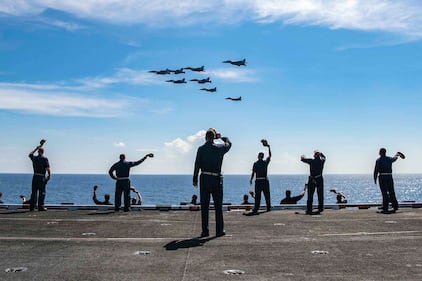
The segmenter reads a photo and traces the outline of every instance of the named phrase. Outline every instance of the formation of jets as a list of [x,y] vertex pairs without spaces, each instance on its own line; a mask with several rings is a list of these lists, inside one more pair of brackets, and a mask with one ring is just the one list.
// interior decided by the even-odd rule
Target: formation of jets
[[[185,70],[189,70],[193,72],[205,72],[205,68],[203,64],[201,67],[190,67],[192,66],[183,67],[179,69],[171,70],[167,68],[163,70],[152,70],[148,72],[153,73],[158,75],[185,74]],[[221,63],[226,63],[237,66],[246,66],[246,59],[241,60],[226,60]],[[191,79],[188,81],[196,82],[200,84],[212,83],[210,77],[203,79]],[[185,78],[181,79],[171,79],[165,81],[167,82],[177,84],[186,84],[187,82]],[[217,92],[217,87],[212,88],[201,88],[200,91],[213,92]],[[227,97],[226,100],[236,101],[240,101],[243,99],[240,97],[235,98],[231,97]]]

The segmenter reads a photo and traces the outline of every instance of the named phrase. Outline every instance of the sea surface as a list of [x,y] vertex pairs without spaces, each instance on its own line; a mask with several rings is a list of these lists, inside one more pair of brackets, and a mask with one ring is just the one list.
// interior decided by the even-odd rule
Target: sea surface
[[[112,202],[114,201],[114,189],[115,182],[107,175],[54,174],[47,186],[46,204],[74,203],[79,204],[93,204],[92,197],[92,189],[94,185],[98,185],[97,196],[102,201],[104,193],[110,193]],[[199,194],[199,189],[192,187],[192,175],[131,175],[131,183],[141,192],[143,199],[143,204],[178,204],[182,202],[189,202],[193,194]],[[335,188],[347,196],[349,203],[380,203],[382,197],[378,186],[373,183],[372,175],[324,175],[325,186],[324,195],[326,204],[336,204],[335,194],[329,192],[330,188]],[[21,204],[20,194],[30,198],[32,174],[0,174],[0,190],[3,194],[2,201],[6,204]],[[307,175],[269,175],[272,205],[279,204],[285,193],[285,189],[290,189],[293,196],[299,194],[307,181]],[[396,194],[399,201],[411,201],[422,202],[422,174],[398,174],[394,176]],[[254,187],[249,185],[249,175],[224,175],[224,203],[240,204],[244,194],[249,192]],[[306,205],[306,196],[297,203]],[[316,193],[313,201],[316,203]]]

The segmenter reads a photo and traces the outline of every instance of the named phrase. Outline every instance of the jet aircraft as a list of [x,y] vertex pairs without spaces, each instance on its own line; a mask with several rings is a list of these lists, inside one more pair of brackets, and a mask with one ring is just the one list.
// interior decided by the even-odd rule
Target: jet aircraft
[[241,96],[237,98],[228,97],[225,99],[229,100],[236,101],[241,101],[242,97],[241,99]]
[[184,78],[180,80],[166,80],[166,82],[171,82],[177,84],[188,83],[184,80],[186,79]]
[[172,72],[168,69],[164,69],[166,70],[157,70],[159,71],[153,70],[149,71],[150,73],[154,73],[160,75],[164,75],[169,74]]
[[184,67],[184,69],[187,69],[192,71],[201,72],[205,71],[204,68],[204,66],[200,66],[202,67],[195,67],[197,68],[193,67]]
[[199,90],[210,92],[216,92],[217,90],[217,88],[215,87],[213,88],[202,88]]
[[223,61],[223,63],[227,63],[238,66],[246,66],[246,59],[242,59],[244,60],[235,61],[229,60]]
[[205,79],[192,79],[189,81],[195,81],[200,84],[211,83],[211,81],[209,77]]
[[175,74],[182,74],[186,72],[182,69],[184,68],[179,68],[181,69],[173,70],[169,70],[169,71],[174,73]]

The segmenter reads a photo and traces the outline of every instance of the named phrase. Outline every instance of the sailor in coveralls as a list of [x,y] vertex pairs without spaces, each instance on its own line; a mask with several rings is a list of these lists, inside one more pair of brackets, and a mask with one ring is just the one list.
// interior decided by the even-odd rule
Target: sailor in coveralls
[[115,212],[119,211],[121,204],[121,200],[122,192],[124,195],[124,211],[127,212],[130,210],[130,185],[131,187],[129,176],[130,168],[138,165],[142,163],[146,158],[155,156],[151,153],[146,155],[141,159],[135,162],[127,161],[125,159],[125,154],[120,154],[120,161],[117,162],[110,168],[109,173],[110,177],[116,180],[115,199]]
[[[32,190],[30,204],[30,211],[33,211],[37,202],[38,202],[38,211],[46,211],[44,204],[46,193],[46,184],[50,179],[51,175],[51,171],[48,159],[43,156],[44,152],[44,148],[42,146],[42,142],[41,145],[36,147],[31,153],[30,151],[29,158],[32,160],[34,173],[32,180]],[[34,157],[34,153],[38,150],[38,155]],[[47,177],[45,175],[47,171]]]
[[379,151],[380,157],[376,161],[373,175],[375,184],[377,183],[377,176],[378,178],[383,200],[382,212],[387,213],[388,211],[388,206],[391,201],[393,210],[394,213],[398,208],[398,204],[395,193],[394,187],[394,183],[392,175],[392,163],[398,159],[398,154],[395,155],[395,157],[390,157],[386,156],[386,149],[382,147]]
[[[213,129],[209,129],[205,134],[206,143],[199,147],[197,152],[194,169],[193,178],[193,186],[198,187],[198,180],[199,170],[201,170],[201,174],[199,178],[200,184],[200,202],[201,206],[202,228],[201,238],[209,236],[209,213],[210,197],[212,194],[215,209],[216,231],[216,236],[219,237],[225,235],[222,207],[223,201],[223,177],[221,173],[221,170],[224,154],[230,150],[232,144],[227,137],[223,137]],[[213,139],[221,139],[224,143],[215,143]]]
[[316,188],[317,192],[318,200],[318,211],[321,212],[324,210],[324,189],[323,191],[324,183],[322,174],[326,158],[322,152],[315,150],[313,159],[309,158],[305,158],[305,156],[301,156],[301,161],[306,163],[310,165],[310,174],[308,184],[308,190],[307,209],[306,214],[312,214],[313,198],[314,193]]
[[255,203],[254,208],[252,212],[257,214],[260,207],[261,197],[261,193],[263,193],[265,198],[267,211],[271,211],[270,187],[269,181],[267,176],[268,168],[271,158],[271,150],[269,145],[267,144],[269,151],[269,155],[266,160],[263,160],[264,156],[263,152],[258,153],[258,160],[254,163],[250,180],[251,186],[254,177],[256,174],[255,183]]

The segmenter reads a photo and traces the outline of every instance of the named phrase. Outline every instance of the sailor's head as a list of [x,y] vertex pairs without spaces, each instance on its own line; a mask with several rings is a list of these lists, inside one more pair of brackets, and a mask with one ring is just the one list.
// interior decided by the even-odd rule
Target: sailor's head
[[247,202],[249,197],[248,194],[244,194],[243,197],[244,202]]
[[110,200],[110,194],[106,193],[104,196],[105,200],[108,201]]
[[137,203],[137,199],[135,197],[131,197],[131,204],[134,205]]
[[384,148],[380,148],[379,153],[380,156],[385,156],[386,154],[386,149]]
[[286,192],[285,193],[287,198],[290,198],[291,196],[291,190],[286,190]]
[[41,146],[38,150],[38,154],[41,155],[45,154],[44,153],[44,148],[42,147]]
[[125,160],[126,156],[125,158],[125,154],[120,154],[119,158],[121,159],[119,160]]
[[210,141],[215,139],[216,135],[216,130],[212,128],[208,129],[205,135],[205,137],[206,141]]
[[263,159],[264,157],[264,153],[263,152],[259,152],[258,155],[258,159]]
[[314,157],[316,158],[320,156],[321,152],[318,150],[314,150]]

